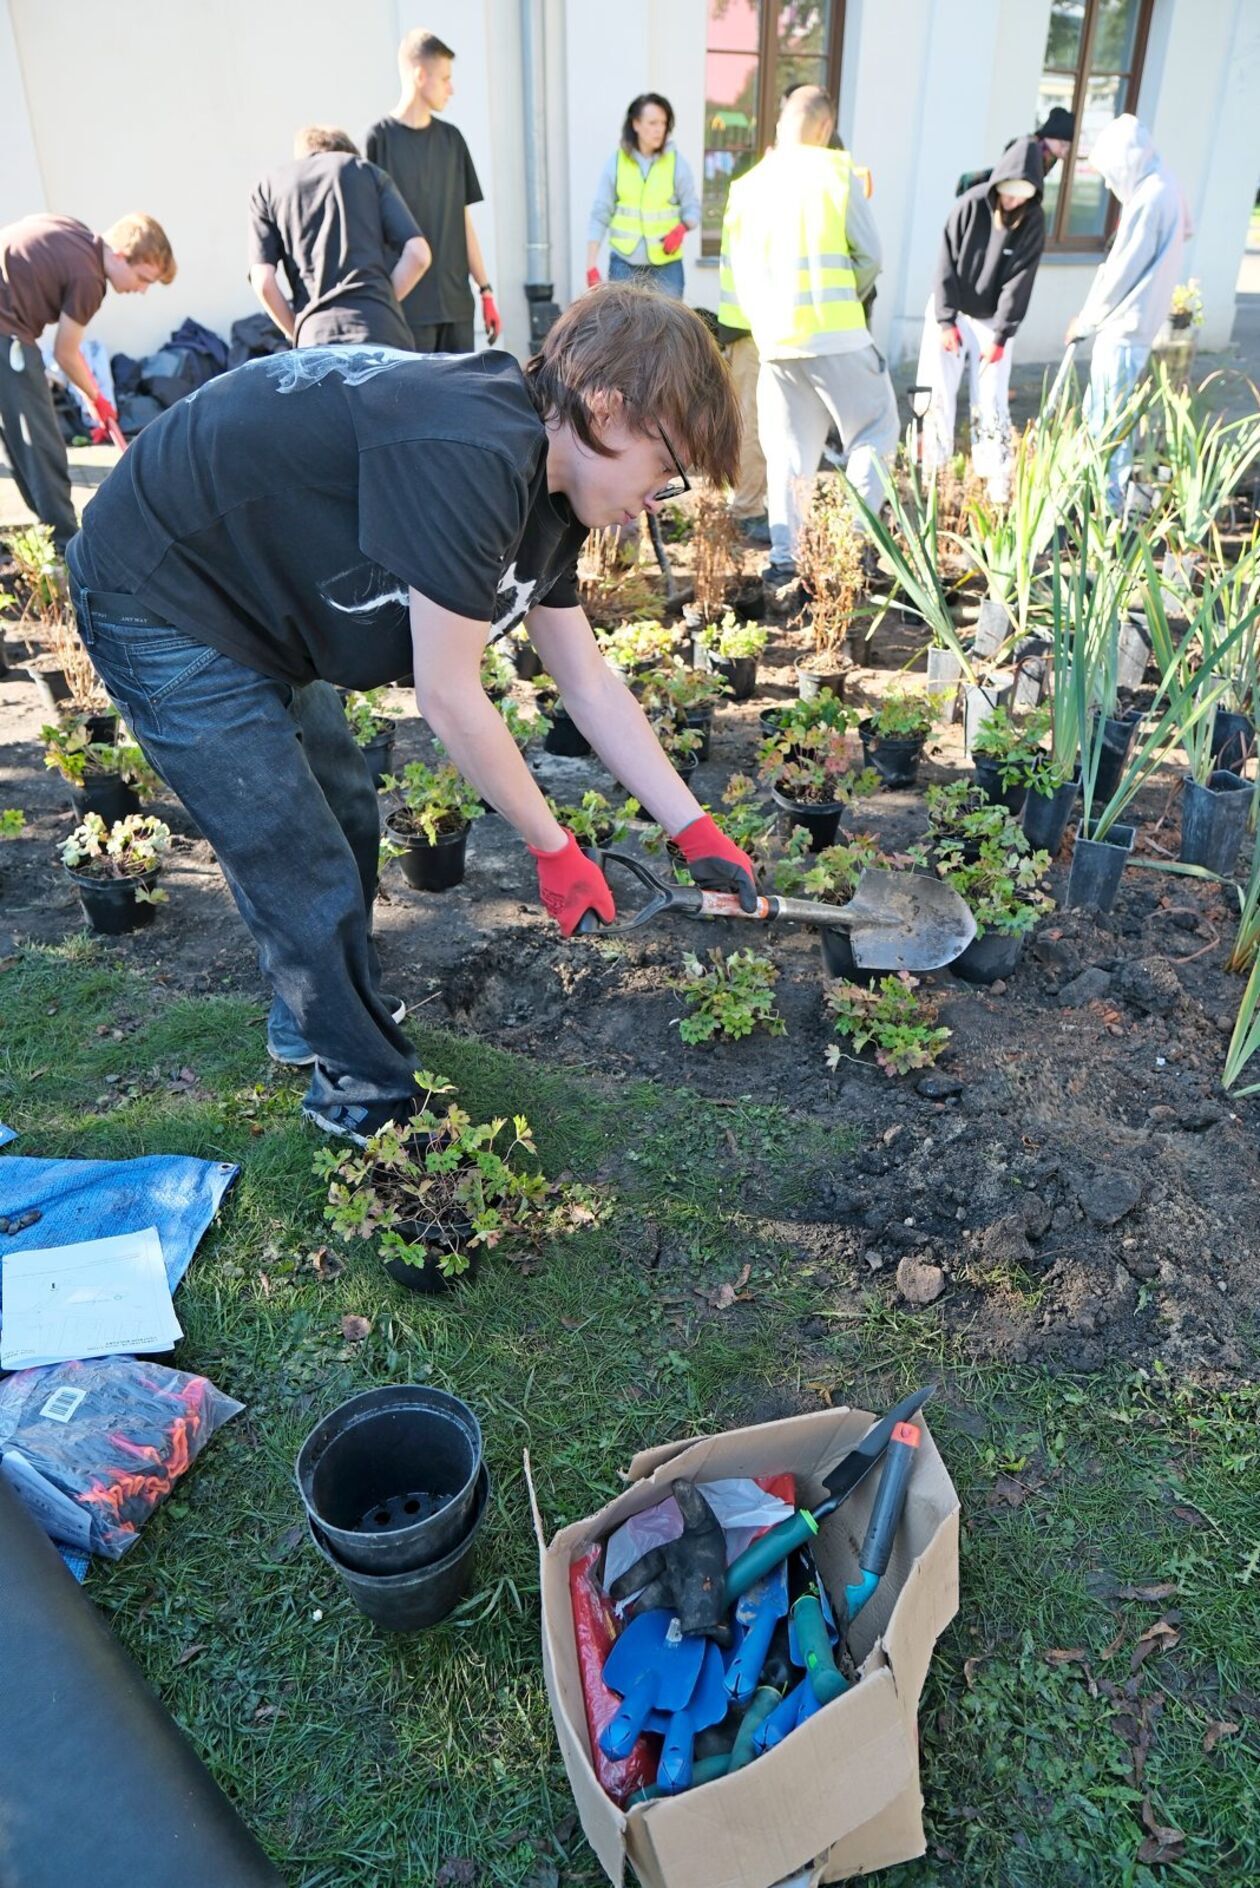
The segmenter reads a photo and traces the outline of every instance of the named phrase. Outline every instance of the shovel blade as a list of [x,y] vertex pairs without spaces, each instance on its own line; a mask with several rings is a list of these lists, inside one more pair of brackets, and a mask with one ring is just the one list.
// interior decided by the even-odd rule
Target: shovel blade
[[834,914],[848,934],[854,957],[860,968],[887,972],[935,970],[952,963],[976,936],[975,918],[958,892],[940,880],[915,872],[892,872],[874,867],[863,870],[851,900]]

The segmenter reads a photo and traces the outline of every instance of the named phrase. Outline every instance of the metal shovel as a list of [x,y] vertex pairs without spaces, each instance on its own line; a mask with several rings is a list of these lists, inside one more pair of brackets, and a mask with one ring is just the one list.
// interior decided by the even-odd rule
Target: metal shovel
[[593,911],[586,912],[576,928],[579,933],[613,934],[635,930],[666,911],[702,918],[732,918],[763,922],[780,920],[842,930],[848,934],[854,958],[860,968],[885,972],[934,970],[953,962],[976,935],[975,917],[959,894],[943,882],[923,874],[868,867],[861,873],[853,896],[845,906],[776,895],[759,896],[755,911],[743,911],[737,895],[668,883],[632,856],[616,851],[591,850],[586,854],[606,872],[611,865],[625,869],[652,894],[631,917],[604,926]]

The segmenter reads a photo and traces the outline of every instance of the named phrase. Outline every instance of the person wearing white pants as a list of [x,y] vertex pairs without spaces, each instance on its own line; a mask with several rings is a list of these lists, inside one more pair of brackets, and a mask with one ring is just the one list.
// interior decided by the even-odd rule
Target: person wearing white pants
[[846,477],[872,513],[878,515],[886,499],[886,471],[895,455],[900,433],[896,401],[884,356],[870,342],[855,352],[763,361],[757,387],[757,420],[766,460],[772,581],[789,581],[795,572],[795,551],[830,425],[834,423],[844,448]]
[[973,469],[986,480],[992,500],[1003,504],[1009,497],[1011,453],[1009,390],[1012,340],[1025,313],[1046,237],[1042,201],[1044,160],[1037,138],[1019,139],[1003,153],[989,178],[957,198],[945,225],[935,283],[927,307],[918,371],[919,383],[933,387],[933,399],[923,433],[923,470],[932,476],[953,453],[957,398],[964,367],[969,373]]

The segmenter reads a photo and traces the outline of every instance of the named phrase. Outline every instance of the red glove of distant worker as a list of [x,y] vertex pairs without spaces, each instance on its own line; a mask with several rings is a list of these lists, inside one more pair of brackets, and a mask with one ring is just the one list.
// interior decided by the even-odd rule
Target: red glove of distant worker
[[955,324],[941,325],[940,334],[941,344],[945,351],[952,353],[959,351],[962,345],[962,337],[960,331]]
[[752,913],[758,908],[755,872],[751,859],[720,830],[710,815],[704,814],[689,824],[673,837],[673,842],[683,854],[694,882],[703,889],[737,893],[742,911]]
[[679,221],[665,236],[662,241],[662,247],[667,255],[673,256],[680,248],[687,233],[687,226]]
[[586,911],[593,909],[604,923],[612,922],[616,915],[613,895],[601,869],[584,855],[573,833],[566,829],[566,843],[561,849],[549,852],[530,846],[529,850],[537,861],[540,900],[547,911],[557,921],[564,936],[570,937]]
[[599,269],[593,266],[586,271],[586,281],[588,288],[592,288],[600,284],[601,280],[601,275]]
[[117,428],[118,416],[116,406],[98,391],[90,397],[100,423],[90,434],[93,445],[107,443],[114,437],[113,429]]
[[995,342],[981,350],[980,358],[983,364],[995,364],[1003,358],[1005,351],[1005,344]]
[[483,317],[487,339],[491,345],[498,341],[502,328],[501,319],[491,289],[487,287],[480,291]]

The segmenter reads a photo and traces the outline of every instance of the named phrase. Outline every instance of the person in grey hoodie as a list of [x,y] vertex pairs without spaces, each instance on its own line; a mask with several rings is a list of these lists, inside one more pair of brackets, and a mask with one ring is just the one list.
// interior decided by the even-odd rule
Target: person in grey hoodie
[[934,390],[923,434],[923,470],[932,476],[953,453],[957,396],[965,367],[970,379],[972,462],[977,474],[987,480],[992,499],[1002,504],[1009,497],[1011,446],[1009,403],[1011,344],[1026,311],[1045,241],[1042,201],[1044,162],[1037,137],[1019,138],[1002,154],[989,178],[955,200],[944,228],[934,287],[926,309],[917,382]]
[[[1133,114],[1123,113],[1102,129],[1089,154],[1089,161],[1123,208],[1112,247],[1095,275],[1084,306],[1068,327],[1067,344],[1094,336],[1089,388],[1084,405],[1084,420],[1095,437],[1103,436],[1127,400],[1148,359],[1155,336],[1167,314],[1181,272],[1185,242],[1191,231],[1188,210],[1180,186],[1162,163],[1148,133]],[[1121,510],[1123,481],[1132,458],[1132,442],[1127,437],[1110,456],[1106,496],[1113,512]]]
[[686,235],[700,224],[701,206],[691,168],[672,142],[675,112],[665,97],[651,92],[638,95],[628,107],[619,146],[601,172],[589,221],[586,277],[588,288],[599,283],[598,256],[606,232],[610,243],[609,280],[637,279],[680,299],[685,289],[681,248]]

